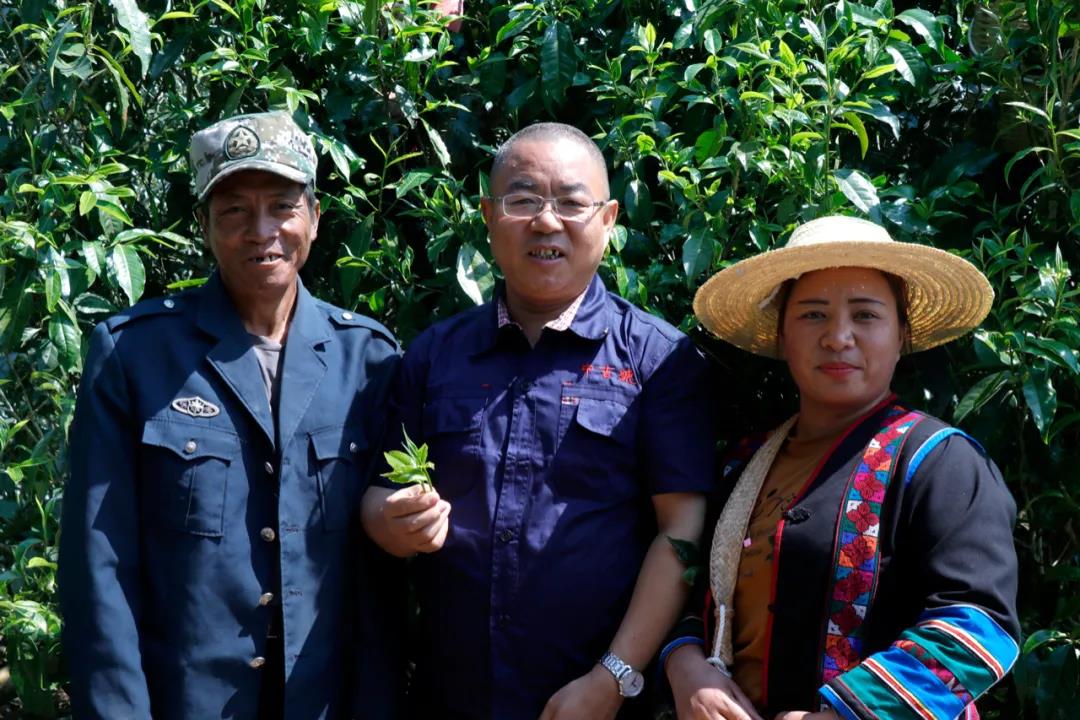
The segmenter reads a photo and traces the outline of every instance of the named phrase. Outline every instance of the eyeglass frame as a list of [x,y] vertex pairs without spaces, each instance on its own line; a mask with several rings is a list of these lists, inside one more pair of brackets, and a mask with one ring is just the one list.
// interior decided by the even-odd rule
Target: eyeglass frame
[[[566,218],[558,212],[556,205],[560,198],[559,196],[546,197],[535,193],[517,191],[497,196],[487,196],[488,201],[498,202],[500,210],[504,216],[521,220],[532,220],[539,216],[550,206],[553,215],[564,222],[583,222],[595,216],[597,210],[611,202],[611,198],[604,200],[595,200],[585,205],[593,210],[587,215],[580,218]],[[522,195],[540,199],[542,203],[539,209],[532,215],[515,215],[506,211],[505,198],[515,195]],[[560,196],[566,198],[572,196]]]

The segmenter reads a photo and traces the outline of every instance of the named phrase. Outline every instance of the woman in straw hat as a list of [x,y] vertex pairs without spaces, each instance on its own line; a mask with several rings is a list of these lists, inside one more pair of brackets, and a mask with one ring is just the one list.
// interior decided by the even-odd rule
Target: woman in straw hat
[[1006,674],[1017,657],[1016,560],[1012,537],[1015,507],[997,469],[974,439],[899,402],[890,388],[898,356],[945,343],[975,328],[988,312],[994,294],[984,276],[966,260],[929,247],[895,241],[877,224],[848,217],[825,217],[798,227],[785,247],[744,260],[716,274],[698,291],[693,308],[704,326],[724,340],[751,352],[785,360],[800,394],[799,413],[766,436],[742,442],[723,467],[726,501],[710,523],[708,585],[661,656],[680,719],[783,720],[947,718],[976,717],[973,701]]

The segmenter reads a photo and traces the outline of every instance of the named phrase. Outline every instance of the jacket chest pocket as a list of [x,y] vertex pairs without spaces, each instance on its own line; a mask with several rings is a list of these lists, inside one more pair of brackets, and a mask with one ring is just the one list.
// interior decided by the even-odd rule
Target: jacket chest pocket
[[239,437],[228,431],[180,423],[149,421],[144,426],[142,437],[142,474],[145,479],[144,494],[152,505],[151,512],[164,520],[166,524],[174,529],[206,537],[223,536],[225,508],[229,475],[240,444]]
[[632,395],[575,386],[563,388],[559,419],[559,440],[554,476],[559,494],[598,500],[618,500],[633,496],[637,492],[636,455],[637,408]]
[[314,431],[309,434],[319,491],[319,500],[324,529],[330,533],[348,528],[352,519],[360,488],[364,481],[364,465],[361,461],[368,444],[359,426],[335,426]]

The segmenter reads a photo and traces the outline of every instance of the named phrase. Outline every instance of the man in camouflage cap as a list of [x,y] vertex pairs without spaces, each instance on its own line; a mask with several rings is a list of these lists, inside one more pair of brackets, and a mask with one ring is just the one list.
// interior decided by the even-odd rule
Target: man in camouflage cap
[[71,432],[71,473],[64,502],[60,597],[65,619],[64,639],[76,718],[234,718],[392,718],[400,675],[390,650],[399,570],[361,535],[355,511],[373,470],[383,425],[385,393],[398,365],[398,344],[379,323],[312,298],[298,277],[318,229],[320,211],[313,190],[317,161],[310,138],[283,112],[226,118],[194,135],[191,149],[198,222],[218,266],[204,286],[173,297],[145,300],[100,324],[93,333]]

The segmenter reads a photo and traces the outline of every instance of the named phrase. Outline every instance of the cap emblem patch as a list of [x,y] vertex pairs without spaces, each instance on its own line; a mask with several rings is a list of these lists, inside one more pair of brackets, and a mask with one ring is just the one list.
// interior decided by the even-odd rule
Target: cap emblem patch
[[224,153],[229,160],[236,160],[253,156],[259,152],[260,146],[260,140],[257,134],[248,127],[241,125],[233,129],[226,137],[223,148]]

